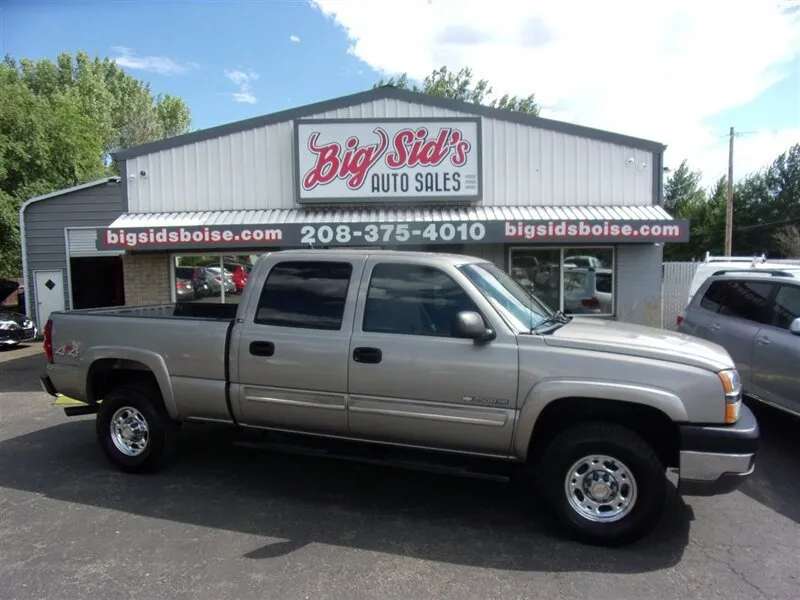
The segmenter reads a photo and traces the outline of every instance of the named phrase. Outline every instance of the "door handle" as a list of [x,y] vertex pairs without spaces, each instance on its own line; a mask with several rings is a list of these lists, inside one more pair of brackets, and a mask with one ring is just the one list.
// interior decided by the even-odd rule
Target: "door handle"
[[364,363],[376,364],[381,362],[382,358],[382,353],[380,349],[367,347],[359,347],[354,349],[353,356],[354,361]]
[[769,338],[763,336],[759,336],[755,340],[757,344],[762,345],[766,345],[770,344],[770,342]]
[[260,356],[273,356],[275,348],[273,342],[263,341],[254,341],[250,343],[249,350],[251,355]]
[[719,331],[721,328],[721,327],[718,323],[714,323],[714,324],[709,325],[708,329],[713,332]]

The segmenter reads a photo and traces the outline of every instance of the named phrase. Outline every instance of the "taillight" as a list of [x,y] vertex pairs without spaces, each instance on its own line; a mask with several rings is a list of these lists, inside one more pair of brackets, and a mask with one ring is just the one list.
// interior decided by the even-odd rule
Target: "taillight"
[[45,353],[46,359],[48,363],[53,363],[53,353],[52,334],[53,324],[51,319],[48,319],[44,328],[44,335],[43,348]]
[[684,320],[684,316],[682,314],[678,314],[676,318],[676,324],[677,326],[681,326]]
[[600,309],[600,304],[597,298],[592,297],[588,298],[581,299],[581,305],[586,308],[595,309]]

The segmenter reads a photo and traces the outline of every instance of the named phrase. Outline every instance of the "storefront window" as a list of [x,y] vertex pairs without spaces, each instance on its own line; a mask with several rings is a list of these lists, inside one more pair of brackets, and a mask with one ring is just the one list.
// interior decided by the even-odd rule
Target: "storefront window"
[[255,258],[248,255],[190,255],[173,255],[174,275],[173,280],[175,301],[182,302],[238,303],[252,268]]
[[512,248],[510,254],[509,268],[512,276],[554,310],[560,310],[568,314],[608,316],[613,315],[615,310],[614,277],[614,248],[576,248],[556,249]]

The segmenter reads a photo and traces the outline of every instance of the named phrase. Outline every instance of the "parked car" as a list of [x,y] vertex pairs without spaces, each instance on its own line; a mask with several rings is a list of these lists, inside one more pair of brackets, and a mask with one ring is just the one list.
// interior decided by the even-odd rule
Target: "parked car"
[[782,270],[763,269],[753,270],[720,269],[702,283],[684,313],[678,318],[678,330],[721,345],[730,353],[741,376],[744,395],[800,416],[800,266],[786,266]]
[[236,286],[233,280],[233,276],[227,269],[221,270],[219,266],[209,266],[204,268],[209,274],[207,280],[210,286],[212,294],[217,295],[221,295],[224,286],[224,290],[225,294],[235,294],[236,290]]
[[178,302],[191,301],[195,299],[195,292],[191,280],[187,279],[176,279],[176,298]]
[[566,314],[613,314],[613,273],[611,269],[603,268],[570,268],[564,270],[564,309]]
[[[246,285],[247,280],[252,269],[252,266],[234,262],[223,262],[223,268],[228,272],[235,287],[235,293],[240,294],[242,293]],[[219,263],[209,263],[208,267],[219,269]]]
[[[24,342],[31,341],[37,338],[38,334],[38,330],[34,322],[26,315],[6,307],[0,306],[0,346],[9,347],[18,345]],[[0,302],[3,302],[19,288],[20,284],[14,281],[8,280],[0,280]]]
[[175,267],[175,275],[176,279],[189,280],[192,284],[195,298],[203,298],[211,295],[211,288],[208,281],[208,275],[204,267],[182,266]]
[[122,471],[143,472],[159,469],[174,454],[180,422],[226,423],[243,431],[269,430],[298,434],[295,448],[306,452],[312,444],[337,456],[396,465],[476,473],[475,456],[495,459],[494,465],[517,465],[566,531],[594,543],[624,543],[643,537],[657,525],[665,507],[667,469],[677,469],[680,493],[708,495],[730,491],[753,471],[760,429],[751,411],[742,403],[739,376],[730,355],[721,346],[691,336],[607,320],[572,317],[551,310],[494,263],[468,256],[362,249],[277,251],[260,257],[238,304],[185,303],[53,313],[45,329],[46,372],[42,379],[43,389],[82,401],[86,405],[64,408],[68,415],[96,413],[97,440],[108,459]]

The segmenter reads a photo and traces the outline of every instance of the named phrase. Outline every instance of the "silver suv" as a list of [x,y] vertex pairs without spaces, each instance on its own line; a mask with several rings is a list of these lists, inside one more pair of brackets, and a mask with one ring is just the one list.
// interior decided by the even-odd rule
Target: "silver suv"
[[683,315],[678,318],[678,330],[717,343],[724,347],[732,357],[741,376],[744,394],[755,399],[800,416],[800,267],[789,267],[781,270],[759,269],[758,272],[728,269],[715,272],[698,289]]

